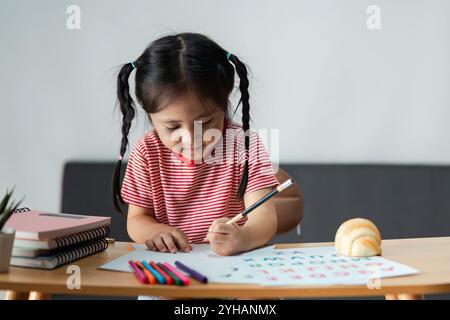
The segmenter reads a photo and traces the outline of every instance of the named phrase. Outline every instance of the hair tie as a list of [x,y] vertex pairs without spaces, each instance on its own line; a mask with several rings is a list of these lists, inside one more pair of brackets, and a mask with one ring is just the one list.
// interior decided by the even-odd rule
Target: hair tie
[[121,155],[119,155],[118,160],[121,161],[123,160],[123,156]]
[[135,63],[133,62],[131,62],[131,64],[134,70],[135,69],[136,69]]
[[227,52],[227,60],[230,60],[230,58],[232,54],[229,52]]

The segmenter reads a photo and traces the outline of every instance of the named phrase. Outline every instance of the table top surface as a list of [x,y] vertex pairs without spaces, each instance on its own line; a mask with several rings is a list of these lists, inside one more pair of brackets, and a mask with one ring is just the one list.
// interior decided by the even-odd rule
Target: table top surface
[[[376,289],[363,285],[303,286],[283,286],[269,287],[251,284],[225,284],[213,283],[203,284],[193,279],[189,286],[175,286],[142,284],[137,281],[132,273],[117,272],[97,269],[101,265],[133,250],[131,243],[119,242],[110,245],[108,249],[98,254],[90,256],[72,263],[80,267],[81,273],[81,289],[68,289],[66,282],[71,273],[66,273],[68,265],[52,270],[44,270],[25,268],[11,267],[9,273],[0,273],[0,289],[19,291],[37,291],[47,293],[61,293],[77,295],[122,296],[152,295],[183,298],[200,297],[206,298],[237,297],[271,298],[276,297],[323,297],[358,296],[381,296],[387,294],[417,294],[450,293],[450,237],[433,238],[391,239],[382,241],[383,257],[409,266],[419,270],[420,274],[382,279]],[[296,248],[333,245],[333,243],[323,242],[321,243],[301,243],[277,244],[276,248]]]

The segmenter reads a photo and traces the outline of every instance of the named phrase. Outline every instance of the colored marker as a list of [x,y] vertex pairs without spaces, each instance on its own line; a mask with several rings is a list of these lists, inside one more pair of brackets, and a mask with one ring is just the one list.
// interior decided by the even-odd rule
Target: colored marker
[[157,266],[155,262],[151,261],[149,261],[149,263],[164,279],[167,285],[173,285],[174,283],[173,279],[166,273]]
[[178,276],[178,277],[184,285],[189,285],[190,281],[189,282],[189,278],[186,277],[182,274],[174,267],[167,262],[163,262],[165,263],[163,264],[167,269],[171,270],[174,274]]
[[146,283],[148,283],[148,280],[146,276],[136,265],[131,259],[129,262],[129,264],[133,272],[138,281],[145,284]]
[[162,263],[159,262],[155,264],[167,274],[174,280],[174,284],[177,285],[182,285],[182,283],[180,279],[170,270],[165,267]]
[[145,261],[141,261],[142,265],[152,273],[156,278],[159,284],[165,284],[165,280],[162,276],[161,274],[160,274],[152,267]]
[[192,277],[197,280],[203,283],[207,283],[207,277],[196,271],[183,264],[179,261],[175,261],[175,265],[180,269],[186,272]]
[[149,283],[152,284],[157,284],[158,282],[155,276],[146,268],[144,266],[140,261],[135,261],[136,266],[145,274],[147,278]]

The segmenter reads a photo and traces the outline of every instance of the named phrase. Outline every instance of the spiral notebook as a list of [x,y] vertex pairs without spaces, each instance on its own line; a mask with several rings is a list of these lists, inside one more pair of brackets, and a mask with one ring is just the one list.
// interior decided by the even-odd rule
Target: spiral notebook
[[61,251],[56,254],[48,256],[41,256],[32,258],[28,257],[18,257],[12,256],[10,264],[13,266],[34,268],[43,269],[54,269],[58,267],[91,255],[105,250],[108,246],[108,242],[104,239],[100,239],[95,241],[86,243]]
[[52,213],[33,210],[29,210],[28,208],[20,208],[11,216],[5,225],[5,227],[16,229],[15,239],[37,240],[61,238],[75,233],[79,233],[108,225],[111,223],[111,217],[106,217],[58,213]]
[[108,237],[110,230],[109,226],[105,226],[99,228],[93,229],[59,238],[39,240],[31,240],[15,239],[12,254],[13,256],[30,257],[35,257],[41,255],[48,255],[59,250],[72,246]]

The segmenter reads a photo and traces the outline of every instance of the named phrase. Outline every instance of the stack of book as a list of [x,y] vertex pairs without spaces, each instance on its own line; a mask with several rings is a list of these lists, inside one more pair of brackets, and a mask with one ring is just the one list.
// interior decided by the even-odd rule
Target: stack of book
[[15,266],[45,269],[53,269],[63,265],[102,251],[106,249],[108,245],[106,238],[110,232],[111,217],[104,217],[58,213],[51,213],[31,210],[22,208],[17,210],[10,218],[5,226],[16,230],[11,261],[11,265]]

